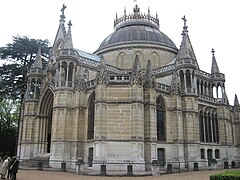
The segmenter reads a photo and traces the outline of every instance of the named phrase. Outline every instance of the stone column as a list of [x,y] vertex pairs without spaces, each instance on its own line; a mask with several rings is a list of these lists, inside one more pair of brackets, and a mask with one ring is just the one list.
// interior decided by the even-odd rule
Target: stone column
[[67,63],[67,70],[66,77],[65,86],[68,86],[68,82],[69,72],[69,63]]

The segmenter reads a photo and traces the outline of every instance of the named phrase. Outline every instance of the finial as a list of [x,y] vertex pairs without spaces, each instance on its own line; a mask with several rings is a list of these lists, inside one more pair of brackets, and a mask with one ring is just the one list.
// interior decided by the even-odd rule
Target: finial
[[68,24],[69,29],[72,25],[71,21],[71,19]]
[[150,15],[150,8],[148,6],[148,15]]
[[124,7],[124,16],[127,16],[126,9],[126,7]]
[[37,55],[40,56],[41,56],[41,47],[39,47],[38,50]]
[[65,18],[64,11],[66,8],[66,7],[63,3],[63,6],[61,10],[62,11],[62,15],[60,15],[61,20],[64,21]]
[[183,30],[184,28],[183,33],[187,32],[187,28],[188,28],[186,24],[187,20],[185,16],[185,14],[182,19],[184,21],[184,25]]
[[214,51],[213,47],[211,52],[214,58],[215,55],[214,52],[215,54],[215,49]]
[[236,93],[235,95],[234,101],[234,105],[235,107],[239,106],[239,103],[238,98]]
[[133,7],[134,16],[137,17],[138,17],[139,14],[140,16],[140,9],[137,4],[136,4],[134,8]]

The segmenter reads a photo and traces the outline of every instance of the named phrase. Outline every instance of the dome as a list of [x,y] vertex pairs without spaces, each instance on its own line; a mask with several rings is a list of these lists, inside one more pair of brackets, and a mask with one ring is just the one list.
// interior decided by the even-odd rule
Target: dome
[[159,30],[159,21],[157,17],[153,17],[149,14],[147,15],[143,15],[139,13],[139,9],[137,5],[134,9],[134,14],[130,15],[127,16],[126,14],[122,17],[118,19],[117,16],[115,22],[114,20],[115,27],[115,31],[106,38],[103,41],[100,45],[97,51],[100,51],[110,47],[116,46],[124,44],[137,44],[139,43],[144,44],[144,43],[148,44],[159,45],[177,49],[176,45],[174,43],[169,37]]

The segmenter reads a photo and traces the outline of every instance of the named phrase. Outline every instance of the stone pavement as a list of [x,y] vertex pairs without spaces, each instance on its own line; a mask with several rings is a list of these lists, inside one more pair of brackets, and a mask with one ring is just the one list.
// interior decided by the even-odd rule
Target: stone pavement
[[[209,175],[219,173],[227,170],[221,170],[209,171],[211,170],[203,171],[181,173],[167,174],[166,174],[159,176],[145,176],[129,177],[121,176],[123,177],[115,176],[91,176],[79,175],[74,173],[64,172],[45,171],[31,170],[22,170],[20,169],[18,174],[17,175],[17,180],[112,180],[110,179],[117,180],[155,180],[159,179],[164,180],[194,180],[209,180]],[[229,169],[232,170],[239,170],[240,172],[240,169]]]

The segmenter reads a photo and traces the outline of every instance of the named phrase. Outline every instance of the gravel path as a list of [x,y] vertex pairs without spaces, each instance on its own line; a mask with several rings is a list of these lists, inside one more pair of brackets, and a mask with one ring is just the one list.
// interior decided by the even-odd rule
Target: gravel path
[[78,175],[74,173],[62,172],[45,171],[29,170],[19,170],[19,172],[17,175],[17,180],[112,180],[110,179],[119,180],[155,180],[159,179],[164,180],[194,180],[209,180],[209,175],[219,173],[227,170],[206,171],[179,173],[169,174],[158,176],[129,177],[123,177],[109,176],[111,177],[103,176],[92,176]]

